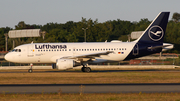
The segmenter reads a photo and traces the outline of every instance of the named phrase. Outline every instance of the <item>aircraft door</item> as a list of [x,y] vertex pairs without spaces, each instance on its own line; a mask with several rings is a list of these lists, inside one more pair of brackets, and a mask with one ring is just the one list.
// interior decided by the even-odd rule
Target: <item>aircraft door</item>
[[29,45],[27,47],[27,57],[34,57],[34,49],[33,44]]
[[133,55],[138,55],[139,53],[139,49],[138,44],[136,44],[133,49]]

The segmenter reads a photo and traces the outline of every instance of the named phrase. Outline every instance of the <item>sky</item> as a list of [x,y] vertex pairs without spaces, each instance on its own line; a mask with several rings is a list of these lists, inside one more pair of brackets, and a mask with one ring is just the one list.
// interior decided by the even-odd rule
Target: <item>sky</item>
[[16,26],[20,21],[24,21],[26,24],[30,24],[44,25],[51,22],[56,23],[65,23],[68,21],[72,21],[77,22],[81,21],[82,17],[87,19],[87,20],[91,18],[93,20],[98,19],[98,22],[101,23],[110,20],[118,20],[116,19],[131,21],[131,22],[136,21],[140,21],[140,19],[144,18],[148,18],[150,21],[154,19],[160,12],[165,11],[170,11],[171,15],[170,13],[169,21],[172,17],[172,13],[176,12],[180,13],[179,8],[180,0],[1,0],[0,3],[0,28],[3,27],[8,27],[15,28],[15,24]]

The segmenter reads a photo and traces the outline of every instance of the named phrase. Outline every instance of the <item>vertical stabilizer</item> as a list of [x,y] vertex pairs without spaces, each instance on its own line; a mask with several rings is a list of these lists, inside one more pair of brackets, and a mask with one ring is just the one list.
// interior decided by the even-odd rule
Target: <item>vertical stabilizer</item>
[[147,28],[144,32],[139,38],[140,39],[135,40],[139,43],[156,43],[163,44],[164,37],[165,35],[166,27],[168,22],[169,14],[171,12],[161,12],[152,22]]
[[152,22],[147,28],[144,32],[138,39],[134,41],[135,43],[132,50],[126,58],[125,60],[127,60],[140,57],[150,55],[156,53],[158,53],[162,51],[164,38],[167,24],[168,23],[169,13],[171,12],[161,12]]

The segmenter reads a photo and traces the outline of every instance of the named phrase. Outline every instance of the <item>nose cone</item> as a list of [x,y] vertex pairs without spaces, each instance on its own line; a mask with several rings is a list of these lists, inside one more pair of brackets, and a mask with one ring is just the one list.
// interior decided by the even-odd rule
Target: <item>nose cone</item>
[[11,61],[12,61],[12,55],[11,57],[10,53],[7,53],[4,58],[6,59],[4,60]]

